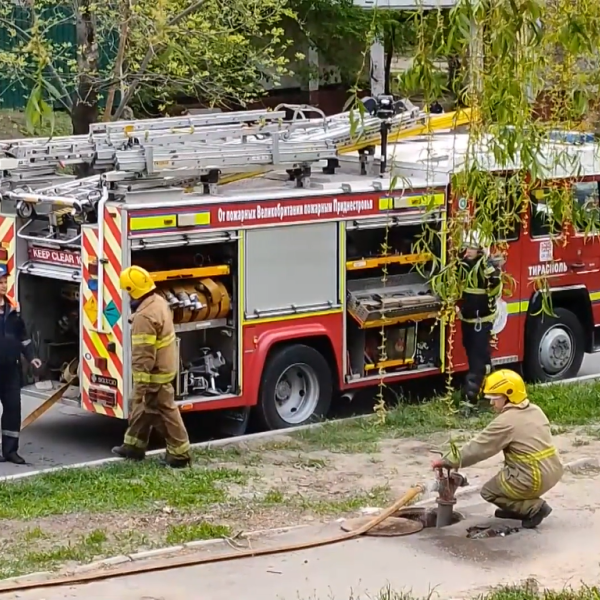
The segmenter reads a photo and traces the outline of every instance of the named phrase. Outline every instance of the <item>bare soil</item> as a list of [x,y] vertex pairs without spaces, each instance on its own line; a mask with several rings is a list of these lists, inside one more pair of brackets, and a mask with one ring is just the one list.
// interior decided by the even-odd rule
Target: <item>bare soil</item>
[[[376,452],[351,454],[325,451],[301,451],[285,448],[292,438],[280,437],[273,451],[273,441],[266,445],[250,444],[242,448],[243,461],[211,459],[209,464],[197,464],[196,468],[231,468],[246,469],[252,474],[247,485],[227,485],[227,502],[212,505],[201,514],[180,511],[157,503],[155,510],[141,514],[71,514],[36,519],[35,524],[18,521],[3,521],[0,542],[7,553],[13,544],[24,539],[35,546],[37,552],[50,552],[59,545],[75,545],[96,532],[102,532],[107,541],[98,547],[98,555],[137,551],[165,544],[165,536],[174,526],[204,522],[228,526],[234,535],[243,532],[318,522],[358,514],[369,508],[380,507],[401,495],[414,484],[434,482],[429,463],[435,455],[430,450],[442,447],[449,436],[447,432],[422,440],[404,439],[382,440]],[[597,456],[600,451],[600,442],[592,431],[582,429],[557,435],[555,440],[565,463],[583,456]],[[502,459],[498,456],[469,469],[465,472],[471,484],[483,483],[497,471]]]

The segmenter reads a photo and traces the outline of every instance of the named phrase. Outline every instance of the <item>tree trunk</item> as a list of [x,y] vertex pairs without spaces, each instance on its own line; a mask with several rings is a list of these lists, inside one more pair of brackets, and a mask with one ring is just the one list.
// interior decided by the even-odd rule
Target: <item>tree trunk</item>
[[96,81],[99,65],[99,54],[96,36],[96,29],[97,25],[93,7],[91,8],[93,0],[78,0],[76,7],[76,26],[78,81],[72,116],[73,133],[79,135],[88,133],[90,124],[98,121],[98,91]]
[[448,87],[450,91],[454,96],[458,103],[462,103],[464,81],[462,75],[462,63],[460,55],[456,54],[448,56],[447,62],[448,66]]
[[385,32],[385,37],[384,41],[385,53],[384,80],[385,95],[391,95],[391,71],[394,54],[395,44],[395,25],[391,24],[387,32]]
[[[96,36],[97,23],[92,4],[95,0],[78,0],[75,6],[76,10],[76,28],[78,81],[71,116],[73,131],[74,135],[86,135],[89,131],[90,124],[98,121],[98,95],[97,80],[99,64],[99,54]],[[89,167],[83,165],[78,171],[78,177],[89,175],[91,171]]]

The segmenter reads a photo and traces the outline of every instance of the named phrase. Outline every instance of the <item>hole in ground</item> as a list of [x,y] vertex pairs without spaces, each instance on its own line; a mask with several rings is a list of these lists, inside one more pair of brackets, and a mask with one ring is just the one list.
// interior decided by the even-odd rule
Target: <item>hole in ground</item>
[[[422,523],[424,528],[435,528],[437,520],[437,508],[414,507],[414,508],[409,507],[407,508],[403,508],[394,513],[392,516],[398,518],[402,518]],[[463,515],[453,510],[450,526],[458,523],[464,519]]]

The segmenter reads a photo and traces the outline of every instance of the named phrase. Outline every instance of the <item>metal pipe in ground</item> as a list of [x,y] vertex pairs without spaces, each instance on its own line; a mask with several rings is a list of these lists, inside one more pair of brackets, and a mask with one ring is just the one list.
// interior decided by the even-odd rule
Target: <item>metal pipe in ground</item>
[[453,520],[453,507],[456,502],[457,501],[449,502],[442,501],[438,499],[437,505],[436,520],[436,528],[440,528],[448,526],[452,524]]

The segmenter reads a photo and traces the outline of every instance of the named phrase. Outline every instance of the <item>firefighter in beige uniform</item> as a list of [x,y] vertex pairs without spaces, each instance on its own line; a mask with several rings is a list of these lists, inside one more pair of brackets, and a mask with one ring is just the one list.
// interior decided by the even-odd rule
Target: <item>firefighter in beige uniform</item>
[[518,374],[510,370],[500,370],[489,375],[485,382],[483,392],[498,415],[481,433],[461,449],[458,457],[447,457],[433,461],[433,468],[451,468],[468,467],[485,460],[503,451],[505,463],[501,471],[485,484],[480,492],[483,499],[497,506],[496,517],[521,520],[524,528],[536,528],[553,510],[541,497],[559,482],[563,473],[563,467],[552,439],[549,421],[542,410],[528,400],[525,384]]
[[177,374],[178,360],[175,330],[171,311],[165,299],[155,293],[156,286],[149,273],[140,267],[132,266],[122,272],[120,278],[121,288],[129,293],[133,315],[131,319],[132,339],[132,354],[131,358],[133,386],[131,414],[123,445],[113,448],[113,453],[123,458],[140,460],[144,458],[152,428],[157,429],[166,440],[166,464],[172,467],[184,467],[190,463],[190,442],[176,402],[172,382]]

